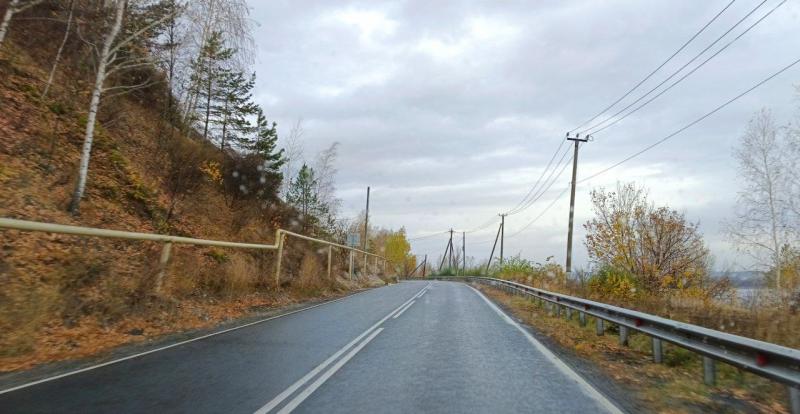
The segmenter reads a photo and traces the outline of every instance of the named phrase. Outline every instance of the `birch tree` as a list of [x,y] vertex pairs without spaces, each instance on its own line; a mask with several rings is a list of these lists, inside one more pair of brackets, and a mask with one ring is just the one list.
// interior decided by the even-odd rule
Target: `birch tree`
[[85,191],[98,110],[100,109],[101,98],[106,92],[124,93],[153,84],[152,80],[148,79],[138,84],[126,84],[110,86],[106,84],[109,77],[113,74],[135,69],[139,69],[154,66],[149,53],[145,52],[142,56],[125,49],[145,37],[152,34],[153,30],[169,18],[169,14],[154,20],[140,18],[132,19],[138,23],[137,27],[124,27],[126,13],[131,5],[143,6],[145,2],[133,2],[129,0],[108,0],[103,4],[108,9],[111,19],[99,50],[97,45],[86,40],[96,52],[97,62],[95,77],[90,100],[78,173],[76,183],[69,206],[69,211],[76,215],[79,211],[80,203]]
[[8,32],[11,21],[14,15],[22,12],[43,2],[43,0],[11,0],[7,7],[2,19],[0,22],[0,45],[2,45]]
[[249,7],[246,0],[195,0],[188,3],[186,12],[188,25],[186,42],[188,48],[194,50],[194,55],[190,52],[192,64],[194,71],[187,80],[187,91],[183,105],[184,111],[183,118],[185,123],[191,123],[202,100],[201,94],[204,86],[201,76],[197,76],[197,70],[203,70],[207,65],[204,49],[214,35],[221,34],[224,38],[224,46],[236,51],[236,55],[231,57],[230,69],[244,71],[253,63],[253,52],[255,45],[252,35],[252,23],[249,17]]
[[285,200],[291,186],[291,178],[296,175],[302,160],[304,150],[302,140],[304,132],[302,124],[302,119],[298,119],[292,127],[289,133],[286,137],[283,147],[285,151],[284,157],[285,161],[282,167],[282,174],[285,179],[282,186],[281,193]]
[[726,224],[726,231],[732,241],[740,250],[754,259],[757,263],[774,273],[774,287],[779,289],[783,287],[782,274],[784,252],[789,251],[791,245],[797,241],[797,224],[792,215],[792,187],[790,148],[787,142],[786,130],[777,125],[770,111],[763,109],[750,120],[738,147],[733,152],[739,163],[741,181],[744,188],[738,193],[735,221]]
[[50,70],[45,86],[41,95],[42,99],[46,97],[53,82],[55,74],[63,53],[65,47],[70,36],[74,17],[74,13],[76,0],[70,0],[68,8],[66,27],[63,37]]

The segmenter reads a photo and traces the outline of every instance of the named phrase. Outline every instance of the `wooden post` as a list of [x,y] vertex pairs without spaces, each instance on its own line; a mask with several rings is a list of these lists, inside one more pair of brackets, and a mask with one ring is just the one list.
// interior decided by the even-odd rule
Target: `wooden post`
[[163,245],[159,263],[159,272],[158,272],[155,284],[155,290],[156,294],[160,294],[162,289],[163,282],[166,272],[168,263],[171,256],[172,244],[171,242],[168,242]]
[[276,289],[280,289],[280,278],[282,257],[285,237],[285,236],[282,232],[278,238],[278,244],[276,265],[275,276]]
[[328,279],[331,279],[332,275],[332,247],[330,244],[328,247],[328,262],[327,267]]
[[351,281],[353,280],[354,264],[354,257],[353,252],[351,249],[349,252],[349,276]]

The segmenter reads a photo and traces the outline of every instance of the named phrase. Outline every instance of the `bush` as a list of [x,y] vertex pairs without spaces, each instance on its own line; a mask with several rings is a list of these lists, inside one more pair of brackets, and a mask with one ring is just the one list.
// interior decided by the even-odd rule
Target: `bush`
[[623,300],[632,300],[638,295],[639,291],[636,278],[626,271],[608,266],[603,266],[596,273],[589,278],[588,285],[591,295],[600,298],[611,298]]
[[553,285],[563,286],[565,282],[565,274],[561,266],[551,261],[554,257],[548,257],[544,263],[535,262],[522,258],[518,255],[505,259],[502,263],[496,262],[489,271],[490,275],[497,278],[515,281],[532,286],[541,287]]

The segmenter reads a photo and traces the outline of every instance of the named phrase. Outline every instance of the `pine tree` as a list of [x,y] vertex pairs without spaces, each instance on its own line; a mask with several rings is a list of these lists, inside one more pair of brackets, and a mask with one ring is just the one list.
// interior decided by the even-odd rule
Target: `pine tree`
[[260,107],[256,107],[256,124],[254,128],[255,132],[255,137],[247,148],[253,152],[263,160],[264,171],[282,175],[281,168],[286,161],[284,157],[284,149],[277,150],[277,142],[278,138],[277,131],[277,124],[273,121],[271,125]]
[[325,219],[327,215],[327,209],[324,203],[321,201],[317,192],[317,180],[313,169],[304,164],[291,184],[287,197],[287,202],[299,210],[303,223],[303,230],[305,231],[316,226],[320,223],[321,219]]
[[204,139],[208,139],[213,120],[219,116],[218,110],[220,103],[225,101],[225,91],[218,87],[221,81],[231,75],[227,65],[236,52],[232,49],[225,47],[221,32],[213,32],[203,46],[198,58],[193,62],[194,72],[192,76],[192,83],[197,86],[196,94],[198,103],[196,110],[200,115],[200,122],[202,126]]
[[218,82],[219,94],[222,99],[213,109],[214,118],[210,122],[218,127],[220,131],[219,139],[220,145],[220,150],[224,151],[226,147],[233,147],[237,149],[247,149],[253,145],[254,141],[251,137],[252,133],[257,133],[257,127],[251,125],[249,118],[258,114],[259,108],[252,100],[252,91],[255,85],[255,73],[248,78],[242,72],[224,72]]

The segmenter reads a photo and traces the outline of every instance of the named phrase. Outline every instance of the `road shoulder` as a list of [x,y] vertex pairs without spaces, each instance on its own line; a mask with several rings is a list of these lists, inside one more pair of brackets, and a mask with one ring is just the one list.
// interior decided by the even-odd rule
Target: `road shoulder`
[[260,323],[338,301],[373,290],[379,287],[370,287],[322,299],[302,302],[284,306],[253,311],[245,316],[228,320],[208,328],[195,329],[172,333],[148,339],[145,341],[126,344],[90,357],[72,360],[61,361],[39,365],[27,370],[9,372],[0,374],[0,392],[55,377],[64,376],[76,371],[86,370],[99,365],[105,365],[170,348],[185,343],[200,340]]

